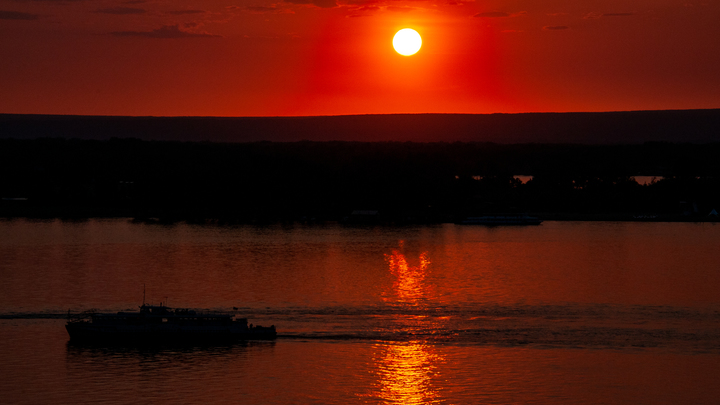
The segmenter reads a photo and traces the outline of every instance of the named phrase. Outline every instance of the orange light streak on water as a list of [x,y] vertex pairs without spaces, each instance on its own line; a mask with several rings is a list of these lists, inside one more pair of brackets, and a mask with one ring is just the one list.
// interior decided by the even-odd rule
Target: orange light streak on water
[[[426,298],[430,288],[424,282],[427,271],[431,261],[429,260],[427,251],[420,253],[418,260],[419,264],[415,266],[409,264],[406,256],[401,250],[393,250],[391,254],[385,254],[385,259],[388,264],[390,272],[396,277],[393,283],[391,297],[386,297],[384,301],[389,302],[397,300],[397,302],[417,305],[419,300]],[[400,249],[402,249],[404,242],[400,240]]]
[[[404,342],[406,343],[380,344],[374,345],[373,361],[375,368],[377,389],[371,395],[380,399],[386,403],[411,404],[429,404],[438,403],[439,395],[432,381],[433,376],[437,373],[437,363],[442,360],[433,347],[419,342]],[[431,263],[426,250],[420,253],[416,265],[411,264],[403,251],[405,242],[401,240],[398,249],[394,249],[391,254],[384,254],[390,272],[395,278],[390,291],[384,294],[384,302],[407,304],[418,307],[423,299],[427,299],[432,288],[424,281]],[[429,322],[422,316],[413,316],[413,320],[405,325],[426,324]],[[432,329],[432,325],[424,325]],[[404,332],[412,333],[409,329]]]
[[443,358],[436,353],[433,347],[416,342],[410,342],[399,344],[375,344],[375,354],[374,359],[377,366],[376,372],[377,378],[377,391],[375,395],[387,403],[414,404],[427,404],[438,403],[439,399],[438,390],[432,380],[437,371],[437,365]]

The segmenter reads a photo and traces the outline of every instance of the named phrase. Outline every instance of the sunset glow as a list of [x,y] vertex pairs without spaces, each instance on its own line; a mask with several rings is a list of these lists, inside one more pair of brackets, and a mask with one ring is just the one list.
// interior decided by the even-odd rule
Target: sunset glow
[[[720,40],[720,25],[715,21],[720,12],[720,2],[685,3],[667,0],[630,4],[601,0],[589,3],[572,1],[509,3],[505,1],[473,2],[384,1],[369,3],[341,0],[254,1],[250,2],[188,0],[183,2],[65,1],[30,1],[0,0],[0,113],[190,116],[282,116],[411,113],[493,113],[720,108]],[[422,48],[411,57],[400,57],[389,43],[397,31],[410,27],[422,34]]]

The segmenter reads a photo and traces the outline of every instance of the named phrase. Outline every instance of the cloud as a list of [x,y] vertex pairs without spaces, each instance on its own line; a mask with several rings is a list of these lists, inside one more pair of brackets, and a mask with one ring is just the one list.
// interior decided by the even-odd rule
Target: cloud
[[596,19],[608,17],[623,17],[632,16],[636,13],[628,12],[604,13],[603,13],[591,12],[586,14],[582,17],[585,19]]
[[23,12],[11,11],[6,11],[0,10],[0,20],[37,20],[40,16],[36,14],[27,13]]
[[146,10],[138,8],[122,7],[112,7],[110,8],[99,9],[94,12],[101,13],[119,15],[128,15],[143,14],[147,12]]
[[485,12],[479,13],[474,15],[474,17],[483,18],[503,18],[510,17],[510,13],[498,11],[493,11],[495,12]]
[[286,8],[282,8],[276,7],[278,6],[274,4],[270,6],[254,6],[240,7],[241,10],[247,11],[251,13],[258,14],[295,14],[292,10]]
[[379,0],[345,0],[340,3],[345,6],[355,7],[356,6],[363,6],[376,5],[382,2]]
[[351,14],[347,15],[348,18],[367,17],[371,16],[375,13],[380,11],[381,7],[370,5],[363,6],[350,9]]
[[175,10],[173,11],[169,11],[168,14],[173,15],[180,15],[195,14],[199,14],[207,12],[203,10]]
[[127,31],[111,32],[110,35],[125,37],[138,37],[153,38],[166,39],[189,38],[206,38],[221,37],[220,35],[216,35],[203,32],[192,32],[181,30],[179,25],[168,25],[151,31]]
[[294,4],[311,5],[322,8],[333,8],[338,6],[335,0],[282,0],[285,2]]
[[416,10],[416,8],[407,6],[388,6],[387,5],[386,10],[392,12],[403,12],[403,13],[412,11]]
[[274,12],[277,8],[273,5],[274,6],[249,6],[242,8],[245,10],[253,12],[262,13]]
[[55,3],[65,3],[78,2],[82,2],[86,0],[15,0],[15,2],[26,2],[24,3],[31,2],[36,2]]
[[605,13],[601,15],[603,16],[601,17],[619,17],[632,16],[636,14],[634,13]]
[[375,12],[380,11],[380,7],[376,6],[364,6],[353,9],[352,10],[352,11],[357,12]]
[[567,30],[571,28],[568,26],[546,26],[542,28],[544,29],[542,30],[548,30],[552,31],[559,30]]
[[494,11],[492,12],[485,12],[479,13],[474,15],[474,17],[479,18],[502,18],[515,17],[527,15],[527,11],[514,12],[514,13],[499,11]]

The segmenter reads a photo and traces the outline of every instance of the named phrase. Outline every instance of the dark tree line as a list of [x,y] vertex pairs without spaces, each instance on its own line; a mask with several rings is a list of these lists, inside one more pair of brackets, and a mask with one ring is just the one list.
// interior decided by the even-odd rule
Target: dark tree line
[[[699,218],[714,208],[720,210],[720,144],[651,143],[623,145],[450,143],[270,142],[232,143],[143,141],[135,139],[114,139],[103,141],[51,138],[28,140],[0,139],[0,216],[88,217],[93,216],[129,216],[144,219],[203,221],[212,220],[235,223],[302,220],[342,220],[356,210],[377,210],[383,222],[434,222],[455,220],[464,216],[496,212],[530,212],[547,214],[618,215],[654,214],[671,218]],[[632,178],[639,175],[665,177],[652,185],[641,186]],[[514,175],[530,175],[534,178],[523,185]]]

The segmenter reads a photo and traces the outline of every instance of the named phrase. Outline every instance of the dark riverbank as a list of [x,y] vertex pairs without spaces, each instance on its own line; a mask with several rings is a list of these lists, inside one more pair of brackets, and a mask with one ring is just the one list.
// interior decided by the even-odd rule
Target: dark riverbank
[[62,218],[129,217],[151,222],[250,223],[343,221],[353,223],[430,223],[453,222],[472,215],[515,212],[535,213],[547,220],[707,221],[718,217],[707,215],[720,207],[720,143],[700,144],[650,143],[635,145],[536,144],[365,142],[224,143],[142,141],[135,139],[100,141],[53,139],[17,140],[0,140],[0,217]]
[[[92,209],[80,209],[74,210],[46,208],[42,209],[30,208],[9,208],[5,205],[0,212],[0,217],[9,220],[20,218],[43,221],[57,219],[74,222],[95,219],[103,219],[126,218],[134,222],[149,224],[168,225],[182,222],[194,224],[217,225],[233,225],[252,224],[256,225],[285,224],[324,224],[341,223],[349,226],[384,225],[403,225],[456,223],[466,217],[448,215],[441,218],[426,219],[380,216],[374,219],[353,220],[351,216],[330,219],[326,218],[305,217],[291,218],[270,218],[264,217],[239,219],[226,217],[214,218],[183,218],[179,216],[168,217],[164,216],[159,217],[133,216],[133,212],[107,211]],[[543,213],[530,212],[522,213],[545,221],[654,222],[720,223],[720,217],[712,215],[654,214],[621,213],[599,214],[565,213]]]

